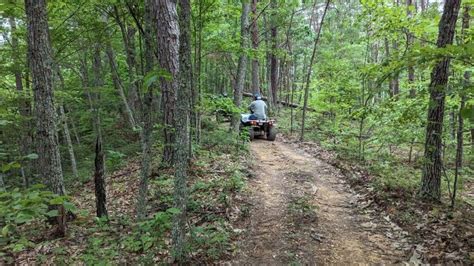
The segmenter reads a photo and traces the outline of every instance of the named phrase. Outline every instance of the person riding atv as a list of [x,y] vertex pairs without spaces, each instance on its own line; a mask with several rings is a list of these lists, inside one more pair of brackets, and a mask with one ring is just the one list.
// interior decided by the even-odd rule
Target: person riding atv
[[267,106],[265,102],[263,101],[261,96],[257,93],[254,97],[254,101],[249,105],[249,109],[251,113],[251,115],[248,120],[265,120],[267,119],[266,112],[268,107]]
[[255,100],[250,104],[249,109],[252,114],[241,114],[241,124],[240,129],[247,128],[249,133],[250,140],[264,136],[265,136],[267,140],[274,141],[276,137],[277,132],[276,127],[275,120],[267,119],[266,111],[268,107],[259,94],[255,94]]

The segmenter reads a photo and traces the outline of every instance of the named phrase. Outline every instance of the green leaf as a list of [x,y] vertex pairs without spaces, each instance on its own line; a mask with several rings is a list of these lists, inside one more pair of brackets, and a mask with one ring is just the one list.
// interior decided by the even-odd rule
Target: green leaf
[[73,203],[68,202],[64,202],[64,207],[67,211],[71,211],[72,212],[76,211],[77,209]]
[[2,236],[5,237],[7,237],[10,233],[12,230],[10,229],[14,229],[11,227],[14,227],[10,224],[8,224],[3,227],[1,233],[2,231]]
[[63,204],[64,200],[64,198],[62,197],[56,197],[52,199],[49,202],[49,204],[54,205],[59,205]]
[[149,72],[144,78],[143,84],[144,82],[144,87],[148,89],[158,78],[158,77],[155,72]]
[[55,217],[59,215],[59,214],[58,210],[50,210],[49,212],[45,213],[46,216],[51,217]]
[[171,208],[167,209],[167,212],[174,215],[182,213],[181,212],[181,210],[177,208]]
[[23,158],[30,160],[34,160],[38,159],[39,156],[35,153],[30,153],[32,154],[29,154]]

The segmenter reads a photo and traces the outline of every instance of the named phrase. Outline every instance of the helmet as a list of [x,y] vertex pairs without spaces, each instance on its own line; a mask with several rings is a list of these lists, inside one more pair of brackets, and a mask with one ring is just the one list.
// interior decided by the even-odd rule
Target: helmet
[[257,92],[254,96],[255,100],[261,100],[262,98],[260,94],[258,93]]

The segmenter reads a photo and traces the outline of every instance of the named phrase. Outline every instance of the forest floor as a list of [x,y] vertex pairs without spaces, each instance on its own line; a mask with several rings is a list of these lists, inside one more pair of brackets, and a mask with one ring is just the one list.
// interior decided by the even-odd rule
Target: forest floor
[[389,217],[365,208],[360,204],[361,196],[351,189],[338,169],[290,144],[279,141],[271,142],[264,140],[257,140],[251,143],[251,150],[255,157],[255,178],[249,181],[253,191],[252,202],[254,206],[250,218],[250,225],[245,236],[240,243],[242,249],[236,257],[236,262],[246,264],[276,264],[280,263],[327,264],[393,263],[410,260],[406,256],[410,251],[410,245],[405,237],[407,233],[390,221]]
[[[471,205],[463,205],[453,210],[442,205],[427,206],[417,202],[415,197],[396,191],[380,191],[371,185],[375,177],[344,160],[338,159],[337,154],[323,149],[317,143],[295,141],[280,136],[275,142],[256,140],[250,143],[250,157],[233,146],[201,150],[191,169],[189,223],[192,227],[191,260],[199,264],[222,262],[234,264],[391,264],[405,262],[416,264],[423,262],[436,263],[464,263],[471,266],[474,256],[474,217]],[[169,227],[164,234],[142,239],[134,221],[134,210],[139,180],[139,159],[132,159],[125,166],[107,177],[109,223],[95,219],[93,182],[89,181],[73,194],[73,200],[80,212],[77,219],[69,223],[69,235],[64,238],[52,238],[43,223],[27,226],[33,236],[28,238],[34,245],[23,251],[13,254],[15,263],[20,265],[35,264],[75,264],[81,261],[91,265],[106,261],[116,264],[136,263],[149,264],[170,262]],[[173,181],[169,173],[154,174],[150,181],[150,213],[162,213],[172,206]],[[169,224],[169,221],[157,221],[156,225]]]

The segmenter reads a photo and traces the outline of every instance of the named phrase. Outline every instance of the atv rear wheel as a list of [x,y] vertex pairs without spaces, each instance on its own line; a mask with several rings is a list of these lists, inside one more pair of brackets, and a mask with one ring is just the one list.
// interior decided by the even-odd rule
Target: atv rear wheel
[[274,127],[270,127],[266,135],[267,140],[272,141],[274,141],[276,138],[277,133],[277,129]]
[[255,138],[255,132],[253,128],[254,127],[249,127],[249,137],[250,141],[253,141]]

